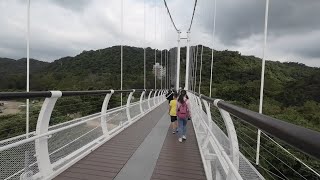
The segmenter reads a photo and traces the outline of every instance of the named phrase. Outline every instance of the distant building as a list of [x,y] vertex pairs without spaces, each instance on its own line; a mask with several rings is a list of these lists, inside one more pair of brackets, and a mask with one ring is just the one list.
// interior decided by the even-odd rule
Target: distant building
[[153,64],[153,73],[155,73],[157,78],[160,79],[166,76],[166,68],[162,66],[158,63],[157,62],[154,66]]

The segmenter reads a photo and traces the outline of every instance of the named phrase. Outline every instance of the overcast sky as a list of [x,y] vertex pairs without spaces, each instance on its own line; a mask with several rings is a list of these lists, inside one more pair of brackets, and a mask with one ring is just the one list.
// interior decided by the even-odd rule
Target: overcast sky
[[[123,32],[121,32],[121,0],[31,0],[31,34],[30,43],[31,47],[30,56],[45,61],[51,61],[66,56],[73,56],[85,50],[99,49],[121,44],[143,47],[149,46],[161,49],[176,46],[177,36],[166,13],[162,0],[124,0]],[[191,44],[204,44],[219,50],[237,50],[244,54],[262,57],[265,4],[265,0],[217,0],[216,33],[214,44],[212,40],[213,18],[214,7],[213,0],[199,0],[191,32]],[[300,62],[308,65],[320,67],[320,25],[319,21],[320,13],[320,0],[270,0],[268,36],[266,58],[271,60]],[[0,57],[19,58],[26,56],[27,0],[0,0]],[[188,29],[192,13],[194,0],[166,0],[170,9],[177,28],[184,32]],[[144,23],[145,27],[146,33],[144,33]],[[144,8],[146,13],[144,18]]]

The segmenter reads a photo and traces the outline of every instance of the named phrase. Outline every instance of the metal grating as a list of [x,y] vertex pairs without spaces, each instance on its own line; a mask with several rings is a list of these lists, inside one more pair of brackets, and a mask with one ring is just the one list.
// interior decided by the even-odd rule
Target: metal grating
[[[25,172],[30,172],[28,173],[34,174],[38,173],[39,169],[38,171],[37,161],[35,157],[35,146],[34,141],[32,142],[28,142],[6,150],[0,152],[0,169],[1,167],[0,179],[8,179],[12,180],[16,179],[20,179],[20,175]],[[3,146],[7,143],[10,143],[8,142],[5,143],[0,145]],[[26,138],[18,138],[22,140]],[[13,140],[16,141],[17,139]],[[10,144],[12,143],[11,141]]]

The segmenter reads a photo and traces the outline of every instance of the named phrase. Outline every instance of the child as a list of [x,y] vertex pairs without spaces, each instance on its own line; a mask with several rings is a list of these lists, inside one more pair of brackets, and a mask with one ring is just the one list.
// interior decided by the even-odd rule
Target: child
[[177,93],[174,93],[173,96],[173,100],[170,101],[169,108],[169,114],[171,117],[171,124],[173,132],[173,134],[175,134],[177,130],[177,115],[176,111],[177,103],[177,95],[178,97]]
[[180,96],[179,96],[177,104],[177,112],[179,128],[179,137],[178,141],[181,142],[184,140],[186,140],[187,122],[188,119],[191,118],[190,105],[189,101],[188,100],[187,95],[185,90],[181,90]]

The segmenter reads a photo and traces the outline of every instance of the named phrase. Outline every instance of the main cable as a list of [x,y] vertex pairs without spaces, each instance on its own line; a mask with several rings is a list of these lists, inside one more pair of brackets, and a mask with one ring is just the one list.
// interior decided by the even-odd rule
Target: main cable
[[195,12],[197,4],[197,0],[195,0],[193,12],[190,24],[188,31],[190,32],[193,22]]
[[172,23],[174,27],[177,32],[179,31],[176,26],[174,22],[169,9],[167,5],[166,0],[164,0],[164,3],[170,18]]

